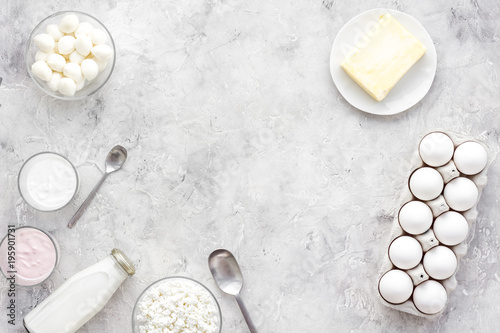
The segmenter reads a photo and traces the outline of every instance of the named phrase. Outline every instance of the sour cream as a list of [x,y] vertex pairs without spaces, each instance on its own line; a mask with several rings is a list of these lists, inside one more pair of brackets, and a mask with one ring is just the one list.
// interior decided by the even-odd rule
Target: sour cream
[[73,198],[76,193],[78,185],[78,179],[76,171],[72,164],[65,158],[58,154],[54,153],[41,153],[31,157],[23,166],[19,175],[19,187],[21,194],[28,204],[34,208],[43,211],[53,211],[62,208]]

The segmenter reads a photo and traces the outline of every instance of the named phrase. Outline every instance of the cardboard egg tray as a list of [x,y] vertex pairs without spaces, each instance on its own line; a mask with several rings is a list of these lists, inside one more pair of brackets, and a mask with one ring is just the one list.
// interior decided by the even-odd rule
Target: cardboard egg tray
[[[426,165],[419,156],[419,145],[422,138],[426,135],[433,132],[441,132],[446,134],[452,139],[455,148],[462,143],[469,141],[474,141],[480,144],[486,149],[488,156],[488,161],[486,167],[479,173],[473,176],[469,176],[462,174],[455,168],[451,168],[436,167],[443,177],[445,186],[450,181],[459,176],[468,178],[474,182],[478,189],[478,200],[472,208],[464,212],[458,212],[464,216],[468,223],[470,235],[470,230],[476,220],[478,215],[477,208],[477,204],[480,200],[482,191],[487,182],[487,171],[498,151],[490,148],[488,144],[484,141],[451,131],[439,130],[434,130],[422,135],[416,146],[416,151],[413,155],[410,163],[411,167],[410,171],[408,175],[408,179],[415,170]],[[403,189],[394,218],[391,232],[390,239],[385,248],[385,254],[381,267],[381,271],[377,281],[377,293],[378,291],[378,284],[381,277],[390,270],[398,268],[391,263],[388,254],[388,248],[394,239],[403,235],[414,237],[421,243],[424,253],[438,245],[447,245],[442,244],[435,238],[432,231],[433,224],[428,231],[421,235],[411,235],[406,233],[401,227],[399,223],[399,210],[406,203],[412,200],[420,200],[413,196],[407,184]],[[460,261],[467,251],[467,246],[468,236],[464,241],[454,246],[448,246],[456,255],[458,263],[457,269],[453,275],[445,280],[435,280],[443,285],[448,295],[448,304],[450,297],[450,293],[457,287],[456,273],[460,267]],[[382,303],[391,308],[418,316],[429,318],[436,318],[446,309],[447,305],[439,312],[435,314],[426,314],[418,310],[413,302],[413,294],[406,302],[399,304],[393,304],[388,302],[379,294]],[[422,264],[423,259],[417,267],[404,271],[409,274],[413,282],[414,288],[421,283],[431,279],[425,271]],[[432,210],[434,220],[441,214],[450,210],[442,194],[436,199],[425,202]]]

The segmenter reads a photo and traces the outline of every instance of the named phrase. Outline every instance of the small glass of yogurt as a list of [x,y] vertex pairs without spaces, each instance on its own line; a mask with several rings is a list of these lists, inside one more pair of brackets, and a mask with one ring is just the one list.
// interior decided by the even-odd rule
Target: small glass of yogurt
[[77,192],[79,184],[78,175],[76,169],[68,159],[59,154],[51,152],[44,152],[33,155],[23,165],[19,173],[18,180],[18,185],[20,193],[24,200],[32,207],[41,211],[55,211],[64,207],[73,199]]
[[13,229],[10,229],[0,244],[0,269],[3,275],[12,283],[19,286],[34,286],[43,282],[49,278],[57,265],[59,260],[59,247],[57,241],[49,233],[37,228],[28,226],[24,226]]

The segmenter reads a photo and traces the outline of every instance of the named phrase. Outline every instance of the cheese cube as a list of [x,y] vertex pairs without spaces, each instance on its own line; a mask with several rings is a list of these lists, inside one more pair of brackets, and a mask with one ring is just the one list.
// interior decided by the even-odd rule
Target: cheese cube
[[426,51],[426,47],[398,22],[391,14],[387,13],[382,17],[370,32],[368,36],[365,36],[364,42],[359,45],[349,52],[340,65],[350,77],[372,97],[377,101],[382,101],[396,84],[407,72],[423,55]]

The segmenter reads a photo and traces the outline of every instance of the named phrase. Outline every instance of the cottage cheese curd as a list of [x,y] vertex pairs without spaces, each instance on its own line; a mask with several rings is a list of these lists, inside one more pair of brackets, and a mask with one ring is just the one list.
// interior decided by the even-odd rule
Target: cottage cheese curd
[[148,288],[140,298],[136,306],[135,313],[135,329],[140,333],[180,332],[193,333],[201,332],[214,333],[220,331],[220,314],[218,306],[212,294],[203,286],[196,281],[185,278],[169,278],[159,281]]

